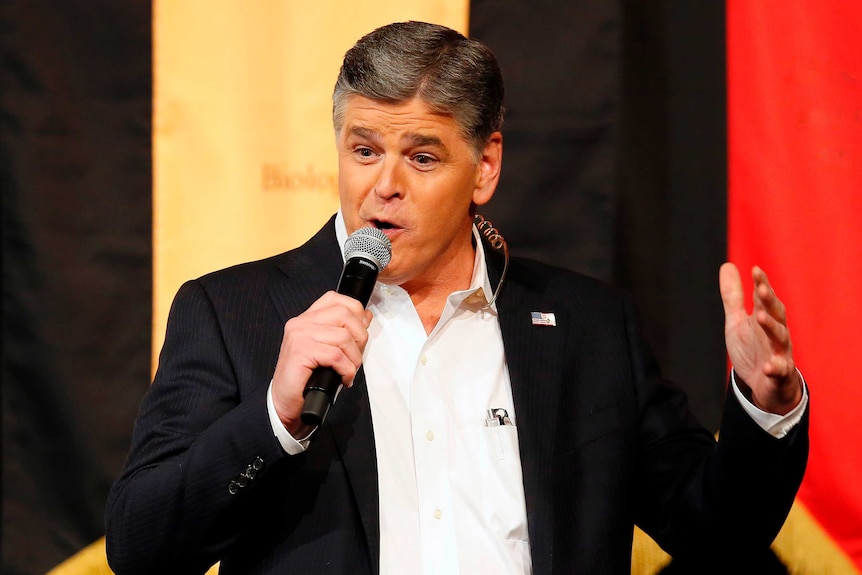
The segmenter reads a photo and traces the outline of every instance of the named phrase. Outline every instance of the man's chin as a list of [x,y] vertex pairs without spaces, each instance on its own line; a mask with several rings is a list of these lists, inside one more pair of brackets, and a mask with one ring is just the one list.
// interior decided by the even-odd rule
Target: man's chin
[[398,280],[401,279],[392,274],[387,274],[385,270],[379,273],[377,278],[377,282],[380,283],[391,286],[397,286],[404,282]]
[[397,263],[391,262],[385,269],[381,270],[377,278],[377,282],[391,286],[400,286],[409,281],[411,277],[405,274],[403,269],[399,269]]

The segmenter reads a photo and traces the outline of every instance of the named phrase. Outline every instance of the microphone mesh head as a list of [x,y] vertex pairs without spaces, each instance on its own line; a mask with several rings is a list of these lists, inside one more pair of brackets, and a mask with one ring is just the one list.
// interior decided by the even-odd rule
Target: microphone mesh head
[[364,227],[357,230],[349,236],[345,243],[344,251],[345,261],[355,257],[364,257],[376,263],[380,270],[384,269],[390,262],[392,254],[392,249],[390,240],[381,230],[373,227]]

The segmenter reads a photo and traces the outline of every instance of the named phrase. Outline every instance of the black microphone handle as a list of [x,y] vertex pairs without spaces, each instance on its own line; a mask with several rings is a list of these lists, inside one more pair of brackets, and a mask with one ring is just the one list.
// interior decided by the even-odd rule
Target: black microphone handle
[[307,383],[303,394],[304,398],[303,409],[301,415],[301,421],[306,425],[317,427],[322,424],[342,384],[341,376],[331,367],[319,367],[314,369]]
[[[319,367],[314,369],[307,383],[303,393],[304,401],[301,419],[304,424],[311,426],[319,426],[324,420],[342,384],[341,376],[331,367]],[[346,295],[361,302],[363,306],[367,305],[374,287],[379,270],[376,262],[361,256],[353,256],[346,261],[336,291],[341,294]]]

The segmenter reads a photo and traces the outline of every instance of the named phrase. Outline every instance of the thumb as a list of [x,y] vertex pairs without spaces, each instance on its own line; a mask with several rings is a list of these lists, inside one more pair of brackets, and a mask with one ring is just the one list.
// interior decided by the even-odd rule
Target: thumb
[[737,267],[733,263],[727,262],[720,267],[719,276],[720,292],[724,308],[726,318],[741,312],[745,313],[744,302],[744,295],[741,277]]

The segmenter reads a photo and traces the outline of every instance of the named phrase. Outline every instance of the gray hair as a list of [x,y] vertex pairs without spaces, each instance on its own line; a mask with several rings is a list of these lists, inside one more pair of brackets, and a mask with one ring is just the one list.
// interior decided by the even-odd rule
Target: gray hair
[[480,153],[493,133],[502,128],[504,110],[503,105],[504,86],[500,70],[492,51],[479,41],[467,38],[456,31],[439,25],[412,21],[386,25],[371,32],[362,38],[345,54],[333,95],[333,123],[337,133],[342,128],[347,100],[353,94],[388,103],[401,103],[417,96],[435,112],[453,117],[460,128],[462,137]]

